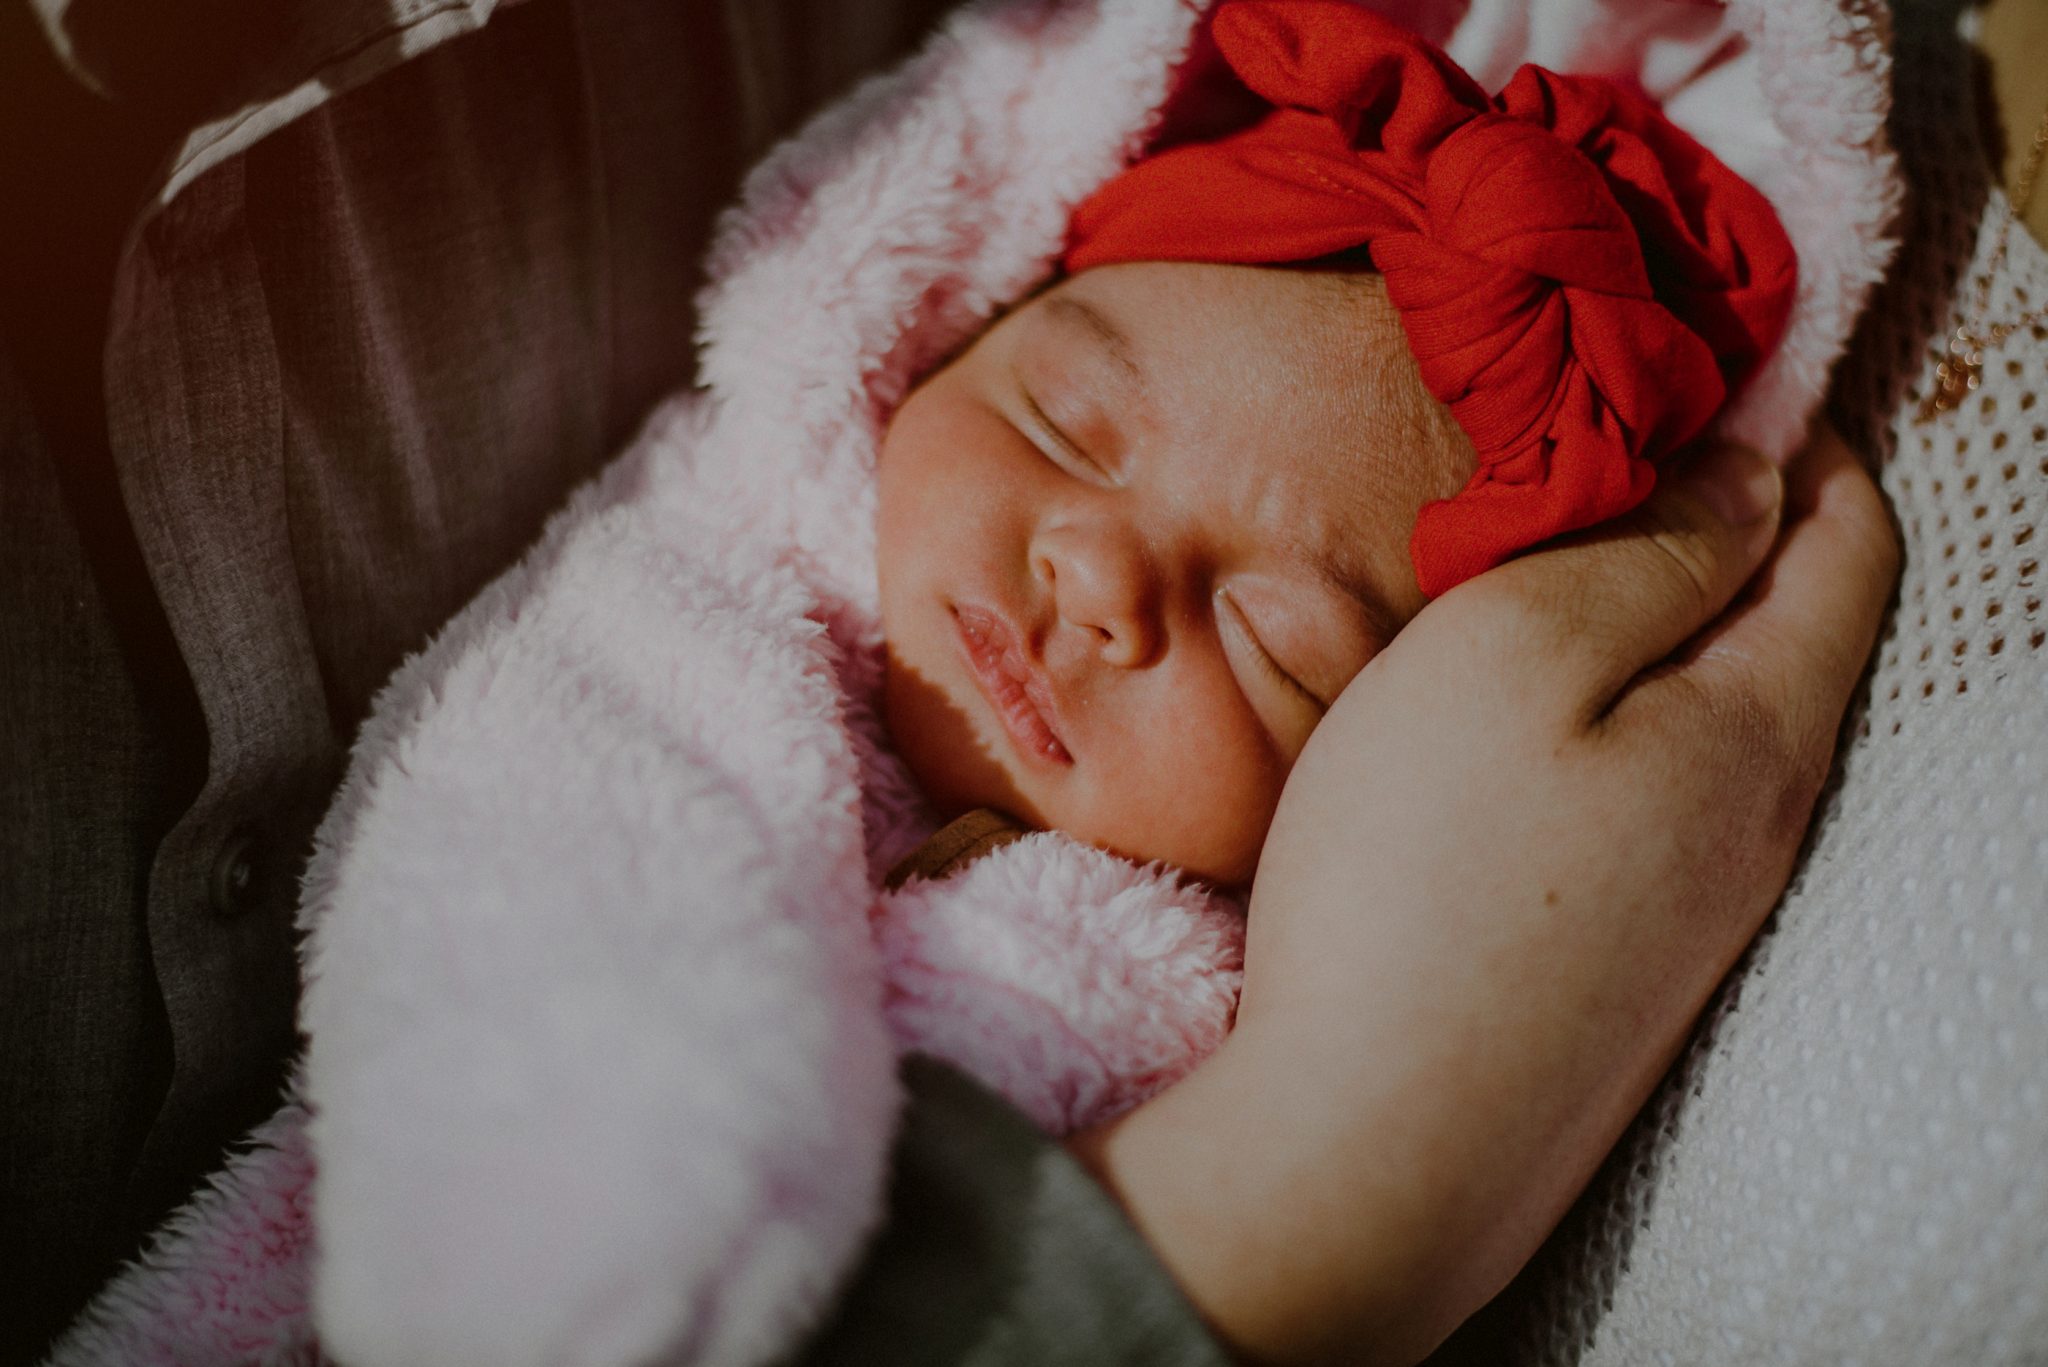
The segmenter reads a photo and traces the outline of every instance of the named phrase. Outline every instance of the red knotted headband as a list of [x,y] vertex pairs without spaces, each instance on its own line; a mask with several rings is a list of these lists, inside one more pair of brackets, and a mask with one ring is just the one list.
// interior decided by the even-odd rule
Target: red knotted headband
[[1422,509],[1410,545],[1421,589],[1433,597],[1534,543],[1622,514],[1649,495],[1657,462],[1698,433],[1776,344],[1792,306],[1794,252],[1767,201],[1638,94],[1602,79],[1563,76],[1527,65],[1491,100],[1441,49],[1346,0],[1225,0],[1212,19],[1215,44],[1243,84],[1273,107],[1252,124],[1218,139],[1160,151],[1107,183],[1075,211],[1065,265],[1070,272],[1119,261],[1174,260],[1259,264],[1307,261],[1364,246],[1398,310],[1426,388],[1448,406],[1478,452],[1478,470],[1460,494]]

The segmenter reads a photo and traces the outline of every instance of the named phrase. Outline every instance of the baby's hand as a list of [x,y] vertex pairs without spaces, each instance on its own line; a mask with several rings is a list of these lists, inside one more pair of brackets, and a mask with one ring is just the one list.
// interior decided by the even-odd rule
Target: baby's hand
[[1077,1142],[1218,1329],[1250,1358],[1413,1362],[1503,1285],[1554,1225],[1673,1057],[1696,1015],[1783,889],[1898,568],[1896,543],[1875,487],[1836,435],[1823,431],[1787,474],[1780,525],[1780,479],[1755,455],[1716,449],[1622,524],[1501,566],[1434,602],[1356,678],[1322,723],[1290,778],[1254,885],[1238,1031],[1195,1075],[1111,1129]]

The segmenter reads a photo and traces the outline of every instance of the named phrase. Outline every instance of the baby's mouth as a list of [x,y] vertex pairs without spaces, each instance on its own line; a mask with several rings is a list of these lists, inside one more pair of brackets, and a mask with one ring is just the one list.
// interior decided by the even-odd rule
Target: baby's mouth
[[974,680],[1000,720],[1014,747],[1027,759],[1060,767],[1070,766],[1074,761],[1055,728],[1058,710],[1048,681],[1029,659],[1015,630],[1002,617],[981,608],[958,606],[953,608],[964,655]]

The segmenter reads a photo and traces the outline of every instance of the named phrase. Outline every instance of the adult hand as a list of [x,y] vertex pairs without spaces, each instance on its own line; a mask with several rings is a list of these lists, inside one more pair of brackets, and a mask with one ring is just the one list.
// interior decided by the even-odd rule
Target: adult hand
[[1193,1076],[1121,1121],[1076,1139],[1074,1150],[1108,1184],[1218,1333],[1249,1359],[1414,1362],[1496,1291],[1534,1253],[1671,1061],[1699,1011],[1783,890],[1897,572],[1896,541],[1874,485],[1836,435],[1823,430],[1781,480],[1764,461],[1737,448],[1714,448],[1622,525],[1510,562],[1434,602],[1354,680],[1322,723],[1289,779],[1253,888],[1245,986],[1236,1032]]

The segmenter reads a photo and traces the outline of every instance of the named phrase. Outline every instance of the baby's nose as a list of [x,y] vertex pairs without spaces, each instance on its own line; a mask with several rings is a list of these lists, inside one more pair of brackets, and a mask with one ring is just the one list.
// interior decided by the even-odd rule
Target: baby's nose
[[1052,594],[1059,620],[1090,635],[1101,660],[1119,668],[1141,668],[1155,660],[1165,644],[1161,610],[1160,569],[1139,539],[1116,527],[1054,529],[1043,536],[1033,569]]

